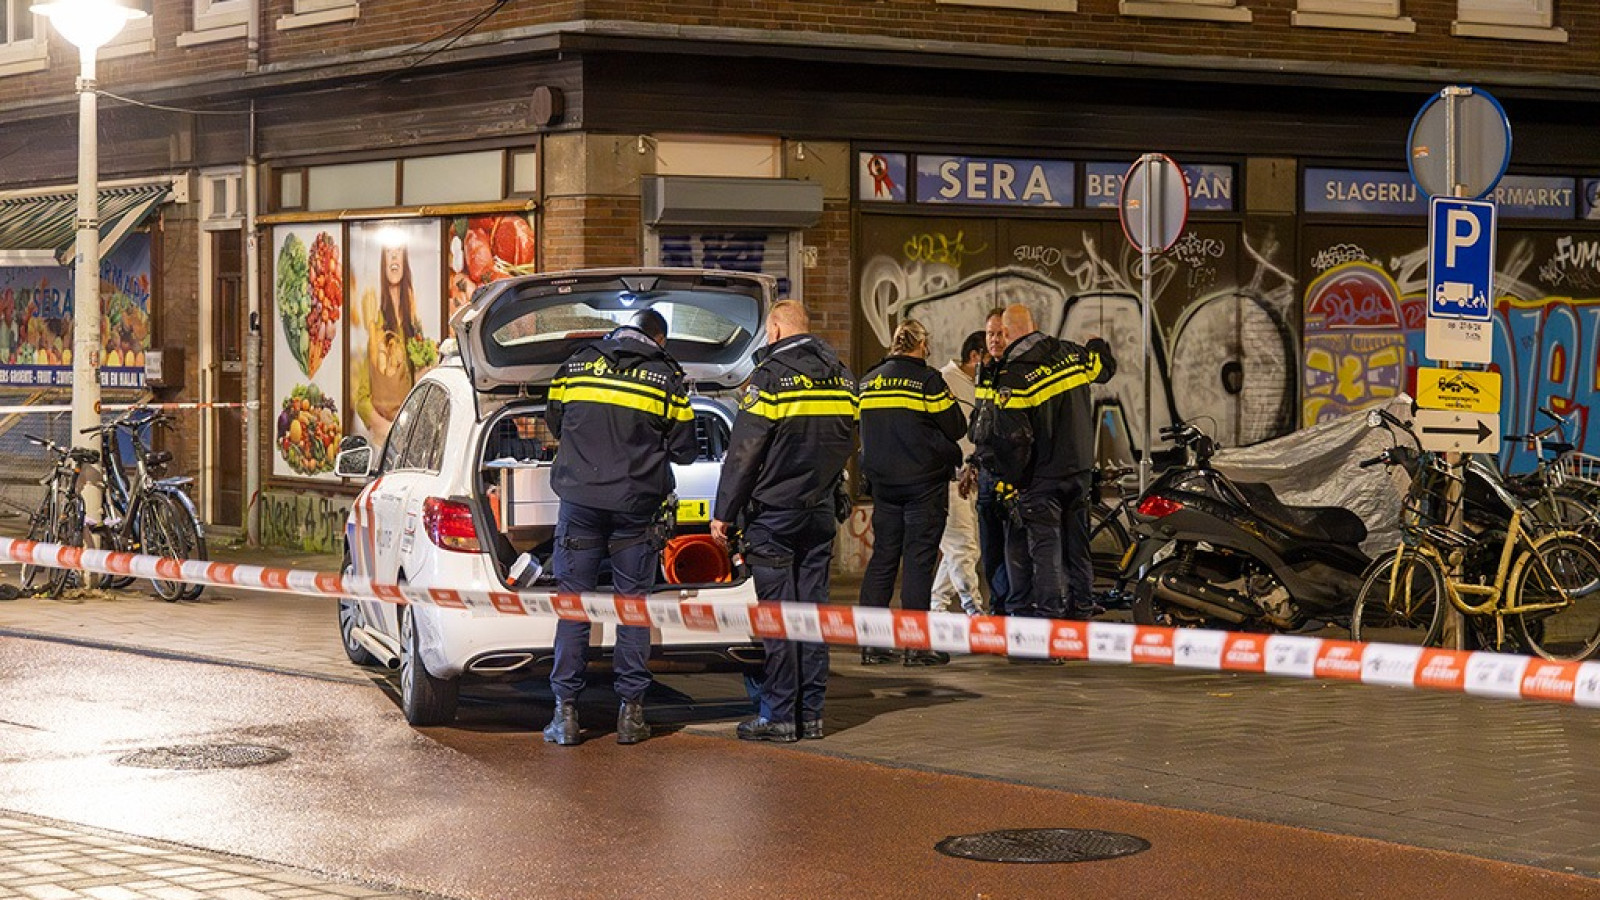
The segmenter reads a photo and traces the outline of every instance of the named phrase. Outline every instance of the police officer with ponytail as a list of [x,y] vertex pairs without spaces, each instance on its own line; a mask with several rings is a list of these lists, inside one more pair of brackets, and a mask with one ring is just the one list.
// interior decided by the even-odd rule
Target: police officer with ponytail
[[[861,585],[860,604],[865,607],[889,607],[894,589],[897,569],[901,569],[901,605],[904,610],[929,611],[940,541],[948,514],[948,486],[963,454],[958,442],[967,429],[966,417],[956,404],[941,373],[928,364],[928,331],[919,321],[907,319],[893,333],[889,355],[862,378],[860,385],[861,471],[874,502],[872,518],[874,545]],[[904,665],[937,665],[949,662],[949,654],[924,650],[906,650]],[[869,665],[891,661],[891,652],[877,648],[862,648],[862,662]]]
[[[858,412],[854,377],[828,345],[810,333],[809,314],[798,302],[782,301],[771,309],[766,325],[768,345],[756,354],[757,365],[743,391],[721,474],[710,533],[725,544],[730,538],[731,522],[744,522],[745,554],[760,601],[826,603],[833,544],[837,529],[835,496],[846,462],[853,451]],[[823,737],[822,718],[830,655],[825,644],[765,639],[766,660],[756,717],[737,726],[739,739],[784,742]]]
[[[683,371],[666,351],[667,323],[660,313],[646,308],[601,340],[573,352],[551,385],[546,413],[547,426],[560,441],[552,469],[551,484],[560,501],[552,564],[560,591],[576,593],[596,590],[601,563],[609,558],[616,594],[642,598],[654,587],[660,551],[651,529],[675,483],[670,464],[694,462],[698,449]],[[575,700],[583,688],[590,623],[561,619],[557,624],[551,683],[556,700],[555,714],[543,733],[545,741],[570,746],[582,741]],[[650,628],[620,625],[614,646],[615,688],[621,699],[617,725],[617,743],[634,745],[651,735],[643,713],[643,697],[652,680],[647,665],[650,649]]]

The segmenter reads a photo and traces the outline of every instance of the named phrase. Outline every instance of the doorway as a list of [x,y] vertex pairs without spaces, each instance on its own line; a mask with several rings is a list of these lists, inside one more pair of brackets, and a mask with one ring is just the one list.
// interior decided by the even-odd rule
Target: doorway
[[[214,305],[212,345],[215,349],[214,401],[221,404],[240,404],[244,399],[244,257],[241,230],[209,231],[212,272],[211,295]],[[215,409],[212,417],[214,458],[211,522],[227,526],[241,526],[243,522],[244,410],[237,406]]]

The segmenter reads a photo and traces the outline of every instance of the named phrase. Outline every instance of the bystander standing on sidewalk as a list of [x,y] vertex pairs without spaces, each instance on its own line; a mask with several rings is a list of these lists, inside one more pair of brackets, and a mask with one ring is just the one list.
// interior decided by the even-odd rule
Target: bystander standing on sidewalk
[[[961,478],[948,486],[949,510],[945,530],[939,545],[941,557],[933,585],[931,608],[938,611],[951,611],[956,601],[969,616],[983,613],[982,596],[978,579],[979,547],[976,505],[976,473],[970,464],[961,472]],[[958,358],[948,363],[939,370],[950,392],[963,412],[970,413],[975,403],[975,379],[978,367],[985,358],[985,333],[975,330],[963,342]],[[958,442],[964,459],[969,458],[975,448],[964,435]]]
[[[966,430],[966,417],[955,402],[941,374],[927,364],[928,332],[917,320],[906,320],[894,332],[889,356],[869,371],[860,382],[861,426],[861,471],[873,500],[873,550],[863,576],[860,600],[862,606],[888,608],[894,591],[897,569],[901,570],[901,605],[904,610],[928,611],[938,550],[947,515],[949,483],[963,456],[957,442]],[[904,654],[905,665],[931,665],[949,662],[948,653],[909,649]],[[886,650],[864,647],[861,660],[866,664],[885,663],[894,657]]]

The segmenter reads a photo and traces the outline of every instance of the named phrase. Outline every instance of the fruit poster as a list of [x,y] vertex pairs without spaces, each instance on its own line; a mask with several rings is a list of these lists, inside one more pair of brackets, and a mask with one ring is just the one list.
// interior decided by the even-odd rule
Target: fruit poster
[[339,223],[315,225],[278,226],[273,233],[272,327],[273,335],[273,475],[336,480],[332,472],[342,433],[343,362],[340,332],[345,316],[342,234]]
[[[73,270],[69,267],[0,267],[0,386],[70,387],[73,346]],[[150,339],[151,264],[149,235],[135,232],[122,241],[115,251],[101,261],[101,385],[108,388],[138,388],[144,385],[143,366]]]
[[527,217],[520,213],[453,218],[448,238],[450,266],[446,322],[459,308],[467,303],[477,288],[496,280],[536,272],[536,234]]
[[353,223],[349,230],[350,255],[349,292],[351,297],[349,359],[350,363],[351,433],[368,437],[376,445],[382,444],[401,405],[418,378],[438,362],[438,346],[441,335],[441,219],[402,219]]

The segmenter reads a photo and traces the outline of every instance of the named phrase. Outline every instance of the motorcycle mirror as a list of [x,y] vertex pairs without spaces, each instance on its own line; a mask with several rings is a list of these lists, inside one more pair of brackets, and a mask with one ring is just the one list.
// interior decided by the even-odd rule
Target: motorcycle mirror
[[1367,415],[1367,426],[1374,429],[1384,427],[1385,423],[1380,411],[1377,409],[1371,409]]

